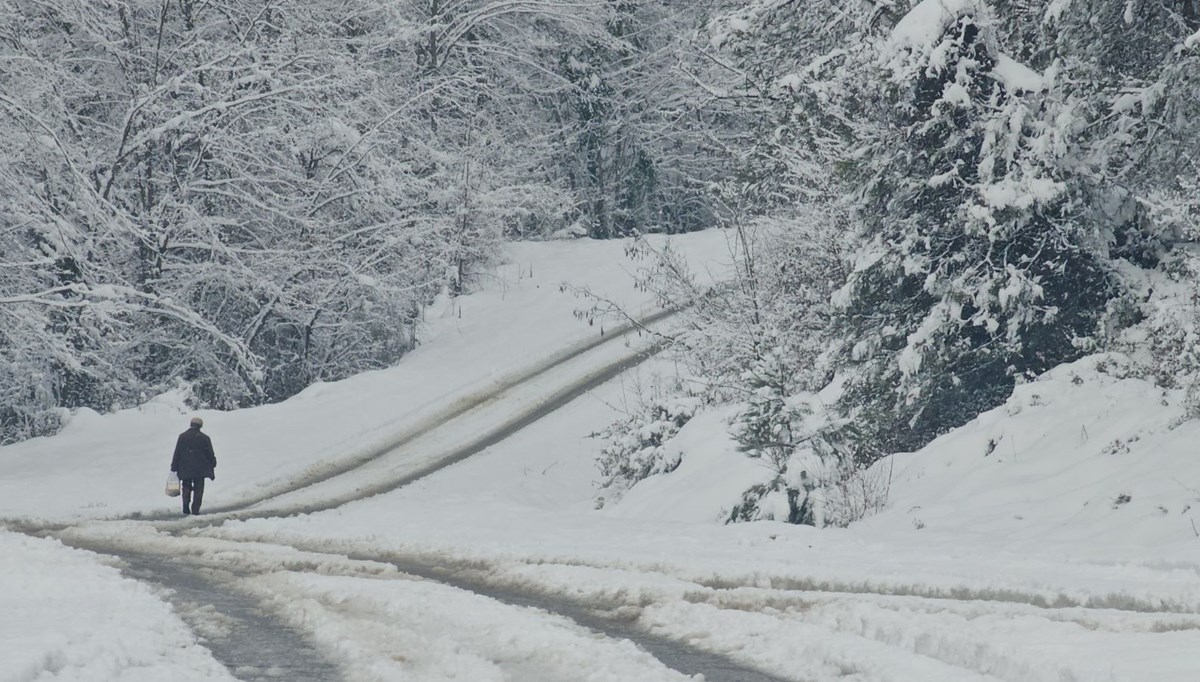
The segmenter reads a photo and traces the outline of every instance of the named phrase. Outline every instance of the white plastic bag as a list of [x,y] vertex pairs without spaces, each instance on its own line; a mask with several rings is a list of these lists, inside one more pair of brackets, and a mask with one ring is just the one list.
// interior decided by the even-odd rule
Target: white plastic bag
[[166,482],[165,490],[166,496],[175,497],[181,495],[181,487],[180,480],[176,472],[169,472]]

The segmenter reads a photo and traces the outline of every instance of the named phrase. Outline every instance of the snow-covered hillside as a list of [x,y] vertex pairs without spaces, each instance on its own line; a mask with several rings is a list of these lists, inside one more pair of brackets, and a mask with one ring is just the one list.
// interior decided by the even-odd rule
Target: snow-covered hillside
[[[918,538],[932,536],[1015,550],[1150,561],[1200,558],[1200,458],[1195,457],[1200,425],[1184,416],[1184,391],[1163,389],[1132,375],[1127,357],[1105,353],[1060,366],[1032,382],[1019,385],[1007,402],[913,453],[896,454],[879,462],[865,476],[885,494],[886,508],[854,525],[852,534]],[[682,454],[682,464],[674,473],[644,480],[604,513],[621,518],[649,517],[681,521],[713,521],[724,518],[746,488],[772,477],[765,467],[738,455],[725,427],[732,414],[727,410],[704,414],[689,422],[666,448]]]
[[1167,391],[1139,378],[1126,378],[1128,359],[1101,354],[1058,367],[1035,381],[1019,385],[1008,402],[914,453],[897,455],[876,465],[890,473],[892,481],[888,511],[862,523],[861,532],[898,532],[919,527],[925,533],[973,538],[991,545],[1092,557],[1157,561],[1172,557],[1193,561],[1200,557],[1200,458],[1196,458],[1200,424],[1183,416],[1183,391]]

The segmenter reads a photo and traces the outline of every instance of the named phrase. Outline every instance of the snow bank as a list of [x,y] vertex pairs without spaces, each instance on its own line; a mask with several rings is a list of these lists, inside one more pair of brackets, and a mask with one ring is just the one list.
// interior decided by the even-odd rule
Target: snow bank
[[[777,594],[752,592],[701,601],[697,599],[662,601],[642,610],[641,622],[656,633],[678,637],[743,660],[752,660],[796,679],[829,680],[851,679],[866,682],[955,682],[1007,680],[1015,682],[1186,680],[1197,659],[1190,650],[1200,639],[1189,631],[1159,632],[1138,628],[1148,619],[1137,615],[1096,619],[1066,612],[1055,619],[1028,607],[945,605],[944,610],[910,599],[882,600],[863,595],[811,596],[788,599]],[[1157,626],[1171,628],[1170,620],[1160,619]]]
[[[1200,461],[1193,444],[1200,441],[1200,423],[1185,419],[1182,392],[1160,389],[1147,380],[1129,377],[1128,360],[1118,355],[1096,355],[1054,369],[1037,380],[1017,386],[1010,400],[916,452],[898,454],[878,462],[869,477],[889,481],[885,511],[858,523],[853,531],[866,537],[957,538],[1016,551],[1051,551],[1076,557],[1200,560]],[[613,518],[685,522],[718,521],[744,489],[771,476],[758,463],[737,453],[725,430],[725,416],[709,412],[695,417],[666,447],[684,454],[680,468],[670,474],[651,477],[633,487],[623,500],[602,511]]]
[[616,503],[606,506],[602,513],[613,518],[633,518],[671,522],[716,523],[724,522],[733,506],[740,502],[742,493],[753,485],[769,481],[775,474],[762,461],[752,459],[736,452],[736,446],[728,432],[728,423],[734,412],[730,409],[701,413],[689,421],[676,436],[665,444],[670,460],[677,452],[681,463],[673,472],[649,477],[637,483]]
[[1200,558],[1200,461],[1193,446],[1200,438],[1200,424],[1184,419],[1181,394],[1135,378],[1122,378],[1125,361],[1119,356],[1093,356],[1052,370],[1038,380],[1017,387],[1005,405],[988,412],[915,453],[899,454],[878,464],[893,473],[888,511],[862,524],[869,532],[912,532],[913,528],[988,537],[1010,546],[1059,546],[1077,555],[1114,554],[1148,555],[1171,549]]

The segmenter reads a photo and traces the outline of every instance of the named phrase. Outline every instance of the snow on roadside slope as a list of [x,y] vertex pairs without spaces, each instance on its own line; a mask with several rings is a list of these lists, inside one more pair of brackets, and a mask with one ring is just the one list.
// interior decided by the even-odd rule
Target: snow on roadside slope
[[[1133,375],[1128,358],[1115,354],[1094,355],[1054,369],[1034,381],[1017,386],[1009,401],[943,436],[917,452],[896,454],[877,463],[871,475],[890,482],[885,510],[854,525],[852,535],[865,538],[911,537],[951,545],[971,543],[1023,553],[1051,553],[1083,558],[1124,560],[1134,558],[1147,562],[1200,561],[1200,462],[1195,445],[1200,441],[1200,421],[1185,419],[1182,391],[1165,390]],[[695,417],[666,447],[684,453],[677,473],[650,477],[634,486],[624,498],[603,512],[618,518],[658,518],[676,521],[718,519],[757,473],[723,431],[728,414],[712,411]]]
[[747,457],[736,451],[736,445],[729,433],[729,422],[737,413],[738,407],[724,407],[699,414],[682,427],[679,432],[664,445],[666,460],[679,455],[680,463],[670,474],[655,475],[638,482],[618,500],[604,508],[603,514],[611,518],[634,519],[654,519],[672,522],[724,523],[728,517],[731,508],[740,501],[742,493],[754,485],[769,481],[775,474],[763,461]]
[[938,439],[916,453],[899,454],[876,465],[889,470],[892,479],[888,509],[860,524],[860,533],[948,535],[1020,551],[1052,550],[1078,557],[1135,558],[1149,562],[1174,560],[1200,561],[1200,458],[1195,445],[1200,441],[1200,422],[1185,419],[1182,391],[1167,391],[1139,378],[1126,378],[1128,361],[1120,355],[1098,355],[1055,368],[1035,381],[1017,386],[1007,403]]
[[[209,504],[230,503],[295,478],[323,462],[350,457],[463,397],[483,390],[573,344],[599,337],[605,321],[589,326],[573,314],[591,304],[561,289],[563,282],[588,287],[642,315],[656,310],[653,294],[636,290],[632,273],[649,263],[626,258],[627,240],[515,243],[506,247],[506,263],[482,278],[477,293],[442,301],[428,310],[422,345],[388,369],[364,373],[339,382],[314,385],[284,403],[228,412],[201,411],[218,457],[217,480],[208,491]],[[31,516],[53,520],[106,517],[174,508],[161,493],[176,435],[187,427],[188,411],[177,394],[167,394],[140,407],[103,415],[78,409],[58,435],[0,447],[0,518]],[[669,238],[649,236],[650,243],[660,247],[666,242],[693,261],[711,266],[729,260],[726,234],[713,230]]]
[[235,679],[203,648],[171,608],[142,584],[122,577],[116,569],[99,563],[94,554],[64,547],[58,541],[33,538],[0,530],[0,677],[0,682],[34,682],[44,680],[68,680],[79,682],[231,681]]

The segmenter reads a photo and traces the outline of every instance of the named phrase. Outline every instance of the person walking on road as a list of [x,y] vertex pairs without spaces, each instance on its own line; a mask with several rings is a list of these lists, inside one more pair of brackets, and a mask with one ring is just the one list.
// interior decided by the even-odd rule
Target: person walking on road
[[203,421],[200,417],[193,417],[190,421],[189,429],[179,435],[171,464],[171,471],[176,472],[181,483],[183,514],[199,514],[204,492],[205,478],[215,480],[216,459],[209,436],[201,432]]

